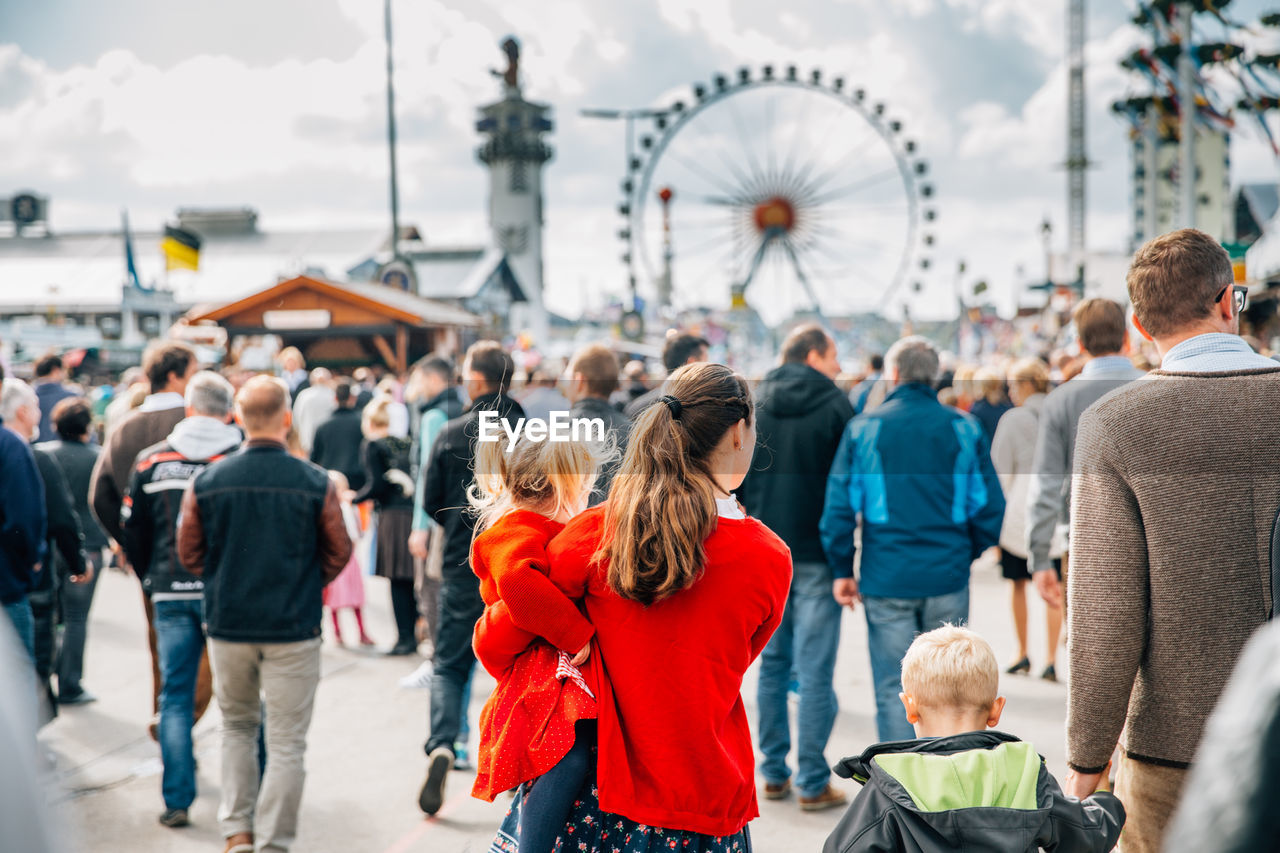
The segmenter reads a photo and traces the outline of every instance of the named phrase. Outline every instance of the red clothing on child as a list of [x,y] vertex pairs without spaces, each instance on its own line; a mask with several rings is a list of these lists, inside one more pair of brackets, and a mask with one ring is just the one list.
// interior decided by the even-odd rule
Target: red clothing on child
[[491,666],[492,656],[482,662],[499,682],[480,714],[480,742],[473,796],[491,801],[500,793],[546,773],[560,761],[574,744],[574,722],[597,717],[596,702],[571,680],[556,678],[561,649],[572,655],[588,643],[595,630],[573,603],[547,577],[547,545],[564,526],[535,512],[519,510],[507,514],[474,540],[471,562],[487,609],[475,629],[473,644],[478,651],[490,644],[508,650],[500,667]]
[[550,545],[551,579],[572,598],[584,597],[585,608],[597,635],[584,675],[599,701],[598,744],[598,786],[601,809],[652,826],[725,836],[736,832],[758,815],[753,744],[740,694],[743,676],[780,623],[790,587],[791,559],[788,547],[758,520],[719,518],[715,532],[705,541],[706,564],[703,575],[690,587],[648,607],[616,595],[606,584],[607,566],[591,564],[603,534],[604,505],[578,515]]

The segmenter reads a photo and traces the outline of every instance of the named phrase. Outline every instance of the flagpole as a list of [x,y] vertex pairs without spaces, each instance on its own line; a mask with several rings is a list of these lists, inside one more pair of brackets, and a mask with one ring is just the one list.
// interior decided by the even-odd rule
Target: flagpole
[[387,84],[387,103],[388,117],[387,128],[390,162],[390,201],[391,223],[391,241],[392,259],[400,260],[399,235],[398,186],[397,175],[396,140],[396,131],[393,78],[392,26],[391,0],[384,0]]

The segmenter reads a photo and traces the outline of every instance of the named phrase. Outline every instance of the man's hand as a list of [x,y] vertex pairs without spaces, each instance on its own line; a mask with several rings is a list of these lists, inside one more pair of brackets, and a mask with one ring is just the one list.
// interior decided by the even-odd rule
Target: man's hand
[[84,574],[78,575],[69,575],[70,582],[77,585],[90,583],[94,577],[94,568],[92,564],[86,563]]
[[1069,768],[1063,787],[1067,794],[1079,800],[1085,799],[1106,784],[1106,768],[1102,773],[1090,774],[1083,774]]
[[590,641],[588,641],[586,645],[574,655],[570,661],[572,665],[579,667],[589,659],[590,649]]
[[109,563],[109,567],[122,574],[128,574],[128,562],[122,547],[118,543],[113,541],[110,546],[110,551],[113,557]]
[[1062,585],[1054,569],[1036,571],[1033,575],[1033,581],[1036,588],[1048,606],[1061,609],[1063,602],[1063,596]]
[[408,548],[412,556],[416,558],[425,560],[428,556],[428,547],[429,535],[428,531],[422,530],[415,530],[411,532],[408,541]]
[[860,600],[857,582],[854,577],[836,579],[833,584],[833,595],[840,606],[847,606],[853,611]]

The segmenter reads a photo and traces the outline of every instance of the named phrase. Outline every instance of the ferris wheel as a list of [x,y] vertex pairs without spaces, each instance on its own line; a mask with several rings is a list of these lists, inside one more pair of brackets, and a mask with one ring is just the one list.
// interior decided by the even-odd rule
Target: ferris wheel
[[778,70],[765,64],[757,75],[742,67],[734,78],[716,73],[710,85],[695,83],[689,100],[675,100],[668,108],[643,111],[652,125],[640,135],[638,150],[630,157],[619,211],[626,222],[619,232],[633,289],[672,311],[701,307],[751,307],[776,322],[802,310],[837,315],[881,308],[909,281],[917,293],[923,288],[916,277],[930,268],[931,228],[937,216],[926,162],[884,102],[871,102],[863,88],[848,89],[842,77],[826,79],[820,69],[803,76],[793,64]]

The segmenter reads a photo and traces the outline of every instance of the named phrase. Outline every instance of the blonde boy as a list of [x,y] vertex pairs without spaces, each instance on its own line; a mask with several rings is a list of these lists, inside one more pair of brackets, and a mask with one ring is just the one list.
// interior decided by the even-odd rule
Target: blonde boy
[[1110,792],[1100,791],[1082,802],[1064,795],[1033,746],[996,729],[1006,702],[998,693],[999,667],[987,641],[966,628],[947,625],[917,636],[902,660],[902,701],[918,739],[878,744],[836,765],[836,774],[859,781],[864,786],[824,846],[824,853],[851,853],[855,851],[913,851],[917,853],[968,849],[1105,853],[1114,847],[1124,822],[1124,808]]

